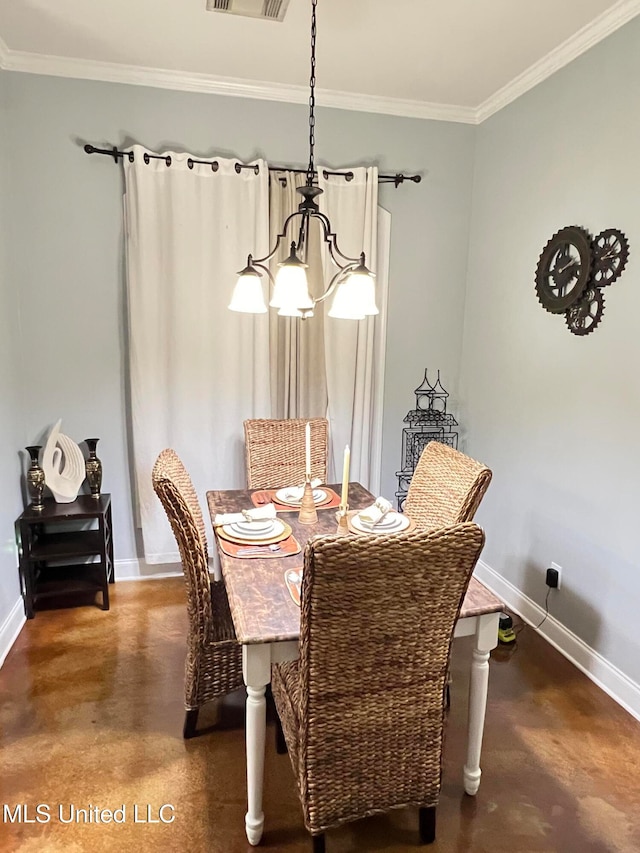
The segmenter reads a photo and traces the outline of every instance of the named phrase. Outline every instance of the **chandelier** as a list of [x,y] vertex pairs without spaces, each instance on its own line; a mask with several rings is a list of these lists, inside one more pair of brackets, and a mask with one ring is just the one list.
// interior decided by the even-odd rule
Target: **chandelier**
[[[278,315],[305,319],[313,316],[315,306],[334,295],[333,303],[327,314],[335,318],[360,320],[379,313],[375,303],[374,275],[367,267],[364,251],[356,258],[348,257],[339,248],[336,235],[327,216],[321,212],[316,199],[324,191],[314,184],[316,28],[316,14],[317,0],[312,0],[311,35],[311,64],[309,110],[309,157],[305,185],[296,189],[302,198],[297,210],[286,218],[272,250],[261,259],[249,254],[246,267],[241,270],[228,307],[232,310],[247,313],[267,313],[262,281],[264,274],[273,290],[269,305],[278,310]],[[310,226],[313,219],[319,223],[321,235],[329,256],[337,271],[322,294],[315,298],[310,295],[306,271],[308,267],[306,263]],[[290,255],[278,264],[279,269],[274,279],[266,263],[273,257],[285,240],[290,241]]]

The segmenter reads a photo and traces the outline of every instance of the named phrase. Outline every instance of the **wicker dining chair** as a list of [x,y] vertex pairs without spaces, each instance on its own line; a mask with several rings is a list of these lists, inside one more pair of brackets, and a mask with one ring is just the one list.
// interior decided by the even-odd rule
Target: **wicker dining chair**
[[[492,478],[492,473],[489,468],[457,450],[440,442],[433,440],[425,446],[412,478],[404,505],[404,512],[422,528],[431,529],[461,522],[472,521]],[[450,706],[450,693],[451,675],[448,674],[445,695],[446,708]]]
[[418,526],[431,529],[443,526],[472,520],[492,478],[492,473],[489,468],[451,447],[435,440],[427,444],[419,460],[410,483],[403,510]]
[[328,423],[327,418],[313,418],[309,419],[252,419],[244,422],[247,487],[253,489],[271,489],[303,483],[305,476],[305,425],[310,422],[311,444],[311,473],[313,478],[318,478],[325,484],[327,475]]
[[195,736],[199,709],[207,702],[227,694],[242,686],[242,652],[236,638],[223,581],[212,581],[208,567],[208,555],[204,522],[198,499],[191,480],[182,462],[172,449],[164,449],[158,457],[152,472],[153,487],[163,506],[170,522],[179,548],[186,585],[188,618],[189,622],[185,671],[185,721],[183,731],[184,739]]
[[299,660],[272,666],[272,691],[282,728],[278,740],[288,748],[304,816],[316,853],[324,852],[324,832],[332,827],[391,809],[411,806],[419,808],[420,841],[430,844],[435,838],[435,813],[441,782],[444,708],[443,693],[454,627],[469,581],[484,542],[483,530],[471,522],[434,530],[382,536],[319,537],[308,544],[304,555]]

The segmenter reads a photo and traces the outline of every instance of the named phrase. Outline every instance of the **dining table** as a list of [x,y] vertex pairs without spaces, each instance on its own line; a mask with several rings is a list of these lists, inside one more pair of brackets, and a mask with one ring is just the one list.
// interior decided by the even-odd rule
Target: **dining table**
[[[263,795],[266,724],[266,687],[271,682],[271,664],[297,659],[301,610],[284,579],[287,569],[302,569],[304,549],[309,539],[318,535],[335,534],[337,530],[335,502],[330,502],[327,508],[317,506],[317,523],[305,524],[299,521],[299,510],[293,507],[278,510],[277,517],[290,525],[293,539],[299,547],[293,552],[266,549],[242,556],[231,556],[228,544],[222,541],[215,519],[218,514],[237,513],[250,507],[264,505],[272,499],[272,493],[265,490],[214,490],[206,493],[217,545],[212,554],[214,575],[224,579],[237,640],[242,644],[243,677],[246,687],[246,744],[247,808],[245,826],[248,842],[254,846],[260,843],[264,829]],[[464,791],[474,796],[479,788],[481,774],[480,759],[488,690],[490,651],[497,646],[500,613],[504,607],[503,602],[472,576],[454,631],[454,638],[473,635],[469,693],[466,758],[463,771]],[[348,499],[351,510],[360,510],[371,505],[376,498],[359,483],[351,482],[348,487]],[[325,486],[337,496],[340,485]]]

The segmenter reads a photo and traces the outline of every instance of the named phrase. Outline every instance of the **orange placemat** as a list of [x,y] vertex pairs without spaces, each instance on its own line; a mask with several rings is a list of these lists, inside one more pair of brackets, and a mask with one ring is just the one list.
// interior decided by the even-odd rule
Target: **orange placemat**
[[[301,507],[288,504],[282,504],[275,500],[276,489],[271,490],[265,489],[252,493],[251,500],[255,506],[261,506],[270,503],[274,504],[276,511],[297,511]],[[339,507],[340,503],[340,496],[332,489],[322,485],[320,488],[327,493],[330,499],[324,503],[315,505],[317,510]]]
[[301,547],[295,537],[292,535],[287,538],[277,543],[279,549],[275,551],[271,551],[268,546],[259,546],[262,550],[249,554],[239,554],[238,552],[250,547],[253,547],[249,543],[239,544],[234,543],[219,537],[218,542],[220,548],[226,555],[240,559],[265,558],[276,558],[290,556],[300,553]]

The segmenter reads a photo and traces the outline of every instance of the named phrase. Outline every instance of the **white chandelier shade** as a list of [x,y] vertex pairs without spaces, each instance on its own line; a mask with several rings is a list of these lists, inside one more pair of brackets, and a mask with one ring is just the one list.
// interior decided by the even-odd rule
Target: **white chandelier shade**
[[343,319],[363,320],[367,316],[379,314],[375,301],[374,278],[370,272],[363,268],[351,272],[337,287],[331,308],[328,313],[328,317]]
[[273,294],[269,306],[280,309],[278,313],[282,316],[301,316],[302,312],[313,308],[313,301],[309,293],[308,282],[306,273],[307,265],[298,260],[295,254],[295,248],[292,246],[292,253],[289,258],[279,264],[279,269],[276,275],[274,285]]
[[267,313],[267,307],[265,301],[260,274],[256,271],[247,268],[241,272],[234,289],[228,308],[234,311],[244,313]]

